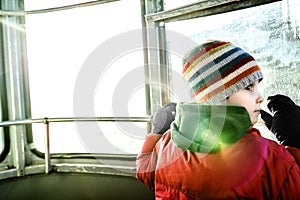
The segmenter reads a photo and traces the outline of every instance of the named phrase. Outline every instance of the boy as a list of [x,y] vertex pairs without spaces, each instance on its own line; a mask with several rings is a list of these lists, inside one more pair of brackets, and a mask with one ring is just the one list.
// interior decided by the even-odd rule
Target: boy
[[156,199],[292,199],[300,196],[300,170],[293,156],[282,146],[270,140],[261,137],[259,131],[252,126],[257,122],[260,111],[260,105],[263,99],[258,90],[258,85],[263,77],[261,71],[254,58],[245,51],[229,42],[217,41],[211,41],[196,47],[187,53],[183,61],[183,78],[189,82],[193,96],[197,99],[197,103],[178,103],[175,121],[171,124],[171,129],[162,134],[152,134],[148,135],[141,151],[137,158],[137,178],[144,183],[147,187],[155,192]]

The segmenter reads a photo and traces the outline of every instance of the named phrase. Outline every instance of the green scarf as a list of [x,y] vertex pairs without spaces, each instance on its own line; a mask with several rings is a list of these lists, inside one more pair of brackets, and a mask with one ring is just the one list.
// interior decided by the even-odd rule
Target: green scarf
[[206,153],[220,150],[222,145],[230,145],[236,142],[244,135],[251,125],[250,117],[247,111],[244,107],[236,106],[214,105],[206,105],[198,103],[177,103],[177,112],[175,120],[172,124],[171,128],[172,140],[178,148],[187,149],[193,152],[197,152]]

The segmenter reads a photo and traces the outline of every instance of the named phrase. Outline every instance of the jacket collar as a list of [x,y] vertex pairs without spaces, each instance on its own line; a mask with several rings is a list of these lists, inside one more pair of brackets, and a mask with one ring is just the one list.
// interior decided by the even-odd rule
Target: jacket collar
[[219,150],[224,146],[232,145],[240,139],[247,131],[251,125],[250,117],[247,111],[244,107],[223,105],[208,105],[197,103],[178,103],[175,121],[171,124],[171,137],[176,146],[183,149],[187,149],[193,152],[198,152],[205,153]]

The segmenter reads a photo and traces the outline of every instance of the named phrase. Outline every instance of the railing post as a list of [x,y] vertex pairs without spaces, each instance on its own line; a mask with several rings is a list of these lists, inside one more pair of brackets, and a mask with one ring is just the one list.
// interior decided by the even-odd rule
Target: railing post
[[49,123],[48,118],[44,118],[44,123],[46,128],[45,135],[45,173],[48,174],[51,170],[50,153],[50,146],[49,129]]

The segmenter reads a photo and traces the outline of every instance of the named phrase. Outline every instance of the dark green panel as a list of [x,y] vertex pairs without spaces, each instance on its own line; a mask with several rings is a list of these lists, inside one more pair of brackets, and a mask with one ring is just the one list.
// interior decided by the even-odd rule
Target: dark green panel
[[141,200],[154,199],[154,194],[143,185],[143,184],[133,177],[129,177],[113,175],[86,174],[64,173],[55,173],[48,175],[35,175],[5,180],[0,182],[0,199],[53,199],[57,200],[61,199],[65,200],[74,199],[106,199],[104,200],[125,199],[132,200],[137,199]]

